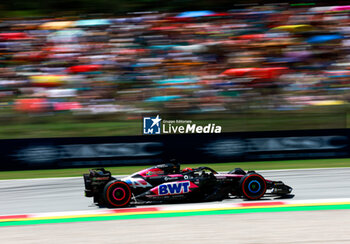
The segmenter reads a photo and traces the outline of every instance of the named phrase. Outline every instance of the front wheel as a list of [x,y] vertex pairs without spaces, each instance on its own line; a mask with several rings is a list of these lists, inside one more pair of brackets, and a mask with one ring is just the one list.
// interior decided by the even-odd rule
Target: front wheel
[[265,179],[260,175],[254,172],[255,173],[249,173],[242,177],[239,183],[240,188],[241,192],[244,198],[251,200],[257,200],[261,198],[265,193],[267,188],[267,185]]
[[128,184],[122,181],[116,181],[111,181],[104,187],[103,196],[106,203],[111,207],[123,207],[127,206],[130,202],[132,194],[131,190]]

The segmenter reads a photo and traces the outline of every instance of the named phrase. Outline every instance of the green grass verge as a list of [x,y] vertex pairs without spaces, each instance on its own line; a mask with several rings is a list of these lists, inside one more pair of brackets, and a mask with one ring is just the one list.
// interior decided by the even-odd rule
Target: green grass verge
[[[314,168],[321,168],[344,167],[350,167],[350,158],[343,159],[322,159],[300,160],[271,161],[249,162],[238,162],[211,164],[186,164],[181,167],[192,167],[207,166],[219,171],[228,171],[238,167],[240,167],[246,170],[260,170],[283,169],[291,169]],[[15,179],[38,178],[63,177],[67,177],[82,176],[83,173],[87,173],[89,168],[75,168],[71,169],[63,169],[41,170],[10,171],[4,171],[0,172],[0,180],[7,179]],[[115,175],[128,175],[149,166],[120,166],[118,167],[106,167]]]
[[[88,115],[80,116],[64,113],[52,115],[48,114],[40,116],[34,115],[16,114],[9,109],[4,111],[0,110],[0,139],[44,138],[47,137],[75,137],[98,136],[119,136],[142,135],[142,116],[138,114],[133,115],[123,114]],[[175,115],[161,114],[163,120],[172,120],[177,119],[192,120],[193,123],[204,126],[210,123],[222,126],[222,132],[262,131],[279,130],[301,130],[320,129],[343,128],[350,128],[350,113],[346,112],[345,108],[339,107],[330,109],[322,107],[322,111],[318,108],[307,109],[300,111],[259,111],[247,113],[216,113],[194,114],[179,114]]]

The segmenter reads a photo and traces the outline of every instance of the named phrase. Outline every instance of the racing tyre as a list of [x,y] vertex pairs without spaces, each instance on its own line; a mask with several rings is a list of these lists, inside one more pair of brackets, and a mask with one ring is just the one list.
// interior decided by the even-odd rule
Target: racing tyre
[[251,200],[255,200],[259,199],[265,194],[267,187],[265,179],[260,175],[254,172],[255,173],[250,173],[241,178],[239,184],[241,192],[244,198]]
[[128,184],[122,181],[116,181],[118,180],[114,181],[111,181],[104,187],[103,196],[106,204],[110,206],[111,207],[123,207],[127,206],[130,202],[132,194],[131,190]]

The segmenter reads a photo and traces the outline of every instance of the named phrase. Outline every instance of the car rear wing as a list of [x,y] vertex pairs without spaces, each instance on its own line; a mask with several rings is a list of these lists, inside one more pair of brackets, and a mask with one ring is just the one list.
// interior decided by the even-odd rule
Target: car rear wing
[[91,177],[107,176],[111,176],[111,172],[106,170],[103,168],[97,168],[95,169],[89,169],[89,173]]
[[91,197],[95,194],[107,184],[110,180],[114,179],[111,174],[111,172],[106,170],[103,168],[97,168],[95,169],[91,169],[89,170],[89,174],[83,174],[85,189],[85,196],[87,197]]

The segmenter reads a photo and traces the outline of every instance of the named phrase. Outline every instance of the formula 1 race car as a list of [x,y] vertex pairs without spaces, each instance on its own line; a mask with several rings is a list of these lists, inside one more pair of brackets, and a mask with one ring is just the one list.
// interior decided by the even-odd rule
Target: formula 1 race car
[[264,177],[254,171],[250,171],[246,172],[242,169],[238,168],[227,173],[219,173],[209,167],[187,168],[180,170],[179,164],[168,163],[155,166],[142,170],[122,179],[117,179],[112,177],[111,173],[103,168],[90,170],[90,174],[84,174],[85,192],[85,197],[93,197],[94,203],[101,206],[116,207],[124,207],[132,203],[156,203],[179,202],[218,201],[232,196],[244,198],[250,200],[257,200],[261,198],[265,195],[280,196],[291,194],[292,188],[286,185],[281,181],[273,181],[264,179]]

